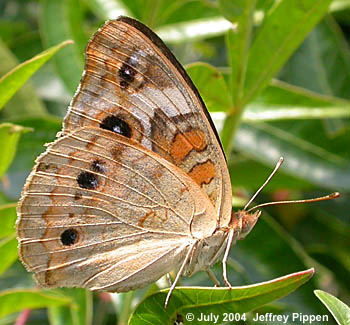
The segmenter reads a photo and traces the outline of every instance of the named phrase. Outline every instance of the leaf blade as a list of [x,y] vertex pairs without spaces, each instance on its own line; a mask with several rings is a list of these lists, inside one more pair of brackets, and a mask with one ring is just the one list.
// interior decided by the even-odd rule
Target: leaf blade
[[46,50],[32,58],[22,63],[3,76],[0,80],[0,108],[1,110],[4,106],[12,97],[23,84],[45,63],[55,54],[61,49],[67,45],[72,43],[72,41],[66,41],[57,45]]
[[187,310],[194,314],[194,319],[198,318],[200,313],[204,312],[207,314],[211,312],[217,313],[218,309],[238,313],[244,313],[282,297],[293,291],[311,278],[314,272],[313,268],[305,271],[292,274],[269,281],[248,286],[238,287],[234,287],[230,290],[226,288],[211,288],[179,287],[174,291],[167,309],[164,308],[164,303],[167,290],[164,290],[148,297],[136,308],[129,321],[130,325],[143,324],[146,322],[154,324],[163,324],[167,323],[176,315],[183,314]]
[[18,254],[17,250],[17,240],[15,236],[15,234],[14,234],[5,238],[0,241],[0,253],[1,259],[0,270],[0,274],[1,274],[7,270],[17,259]]
[[333,316],[339,325],[349,325],[350,323],[350,310],[349,306],[348,306],[337,298],[330,294],[324,291],[320,290],[315,290],[314,293],[321,302],[323,303]]
[[17,147],[18,142],[21,134],[29,131],[31,129],[9,123],[4,123],[0,125],[0,146],[2,149],[2,154],[0,157],[0,179],[6,171],[10,165],[15,155]]
[[285,1],[280,2],[268,15],[252,45],[249,54],[246,78],[244,88],[244,98],[241,105],[245,106],[248,103],[263,89],[264,89],[270,80],[279,70],[295,50],[301,43],[309,32],[323,16],[327,11],[331,0],[322,1],[324,0]]
[[70,304],[72,302],[71,299],[61,295],[53,294],[51,290],[51,292],[40,290],[29,289],[27,290],[13,289],[15,290],[8,290],[0,292],[0,318],[10,314],[27,308],[34,309],[46,307],[51,306],[57,306]]

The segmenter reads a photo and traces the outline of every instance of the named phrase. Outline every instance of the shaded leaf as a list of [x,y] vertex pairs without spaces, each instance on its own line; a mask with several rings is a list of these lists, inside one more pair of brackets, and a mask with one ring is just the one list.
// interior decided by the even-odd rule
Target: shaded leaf
[[221,11],[225,18],[232,22],[237,24],[235,29],[230,29],[227,34],[226,41],[227,50],[229,55],[229,63],[231,71],[230,79],[231,81],[230,85],[231,95],[233,99],[234,105],[232,109],[231,114],[235,113],[235,110],[240,110],[240,106],[239,102],[241,98],[244,81],[249,48],[251,40],[251,34],[253,27],[253,16],[257,0],[242,0],[236,1],[220,0],[219,2]]
[[31,118],[17,119],[15,122],[33,129],[33,132],[23,135],[20,139],[16,156],[6,174],[8,178],[10,186],[9,188],[5,188],[7,196],[12,198],[16,198],[19,196],[26,178],[27,178],[29,172],[33,167],[35,158],[41,153],[45,151],[44,143],[54,142],[57,133],[62,127],[62,119],[57,117],[47,115],[46,117],[38,118]]
[[204,63],[194,63],[186,67],[186,70],[189,75],[199,91],[209,111],[226,111],[231,107],[232,103],[230,95],[227,88],[226,83],[223,77],[219,71],[214,67]]
[[44,145],[45,143],[52,142],[55,140],[57,132],[62,128],[62,119],[58,117],[48,115],[44,117],[32,118],[16,119],[16,123],[24,126],[33,130],[33,132],[26,134],[22,136],[18,145],[18,149],[17,158],[13,163],[13,168],[11,165],[11,170],[14,169],[17,171],[25,171],[29,170],[33,167],[34,159],[41,153],[45,150]]
[[[1,274],[9,268],[17,259],[18,253],[17,254],[18,247],[17,249],[18,244],[16,239],[15,234],[14,234],[7,237],[0,239],[0,254],[1,258],[0,269],[0,274]],[[1,303],[1,297],[0,299],[0,305]]]
[[[241,155],[237,156],[233,156],[229,163],[229,168],[231,179],[232,188],[244,188],[251,191],[257,190],[262,184],[266,178],[271,173],[272,169],[270,165],[268,166],[258,161],[250,159]],[[309,190],[315,187],[311,183],[306,180],[295,177],[290,173],[280,170],[277,176],[268,185],[264,190],[264,193],[271,193],[282,188],[292,190]],[[241,207],[245,205],[242,203]],[[251,173],[253,169],[254,173]]]
[[334,97],[317,94],[302,88],[281,82],[276,80],[262,92],[258,98],[247,106],[242,117],[243,120],[248,122],[259,121],[298,119],[318,119],[341,118],[350,118],[350,101]]
[[15,222],[17,217],[16,212],[16,203],[12,203],[10,204],[0,205],[0,238],[3,237],[8,236],[15,233]]
[[48,312],[49,312],[50,324],[54,325],[65,324],[76,324],[87,325],[92,324],[92,296],[92,292],[85,289],[77,288],[64,288],[59,291],[63,293],[65,297],[70,297],[73,303],[72,305],[68,305],[50,306]]
[[282,169],[295,176],[306,180],[312,183],[334,190],[341,191],[350,189],[350,174],[349,165],[346,160],[341,157],[292,134],[284,130],[262,123],[254,125],[244,124],[237,133],[235,144],[239,150],[248,154],[255,159],[273,166],[282,155],[286,159]]
[[314,0],[292,1],[285,0],[279,2],[267,15],[250,49],[244,89],[244,98],[242,104],[243,106],[251,101],[262,89],[266,87],[271,78],[278,72],[290,56],[301,43],[309,32],[326,13],[331,0]]
[[230,72],[230,92],[233,100],[233,104],[228,112],[228,115],[225,121],[225,125],[221,134],[222,143],[226,153],[231,151],[234,135],[241,122],[241,117],[244,107],[241,103],[243,95],[243,89],[246,73],[248,58],[248,52],[250,45],[253,26],[253,17],[257,1],[255,0],[231,1],[221,0],[220,5],[221,11],[225,17],[231,21],[236,21],[237,23],[236,29],[230,29],[226,35],[226,44],[229,58]]
[[[314,28],[299,48],[287,63],[283,69],[280,76],[281,80],[288,80],[288,82],[297,86],[302,87],[321,94],[350,99],[350,95],[348,90],[350,86],[350,50],[348,45],[340,28],[332,17],[327,17]],[[296,68],[299,73],[294,73]]]
[[0,292],[0,318],[12,313],[20,311],[27,308],[34,309],[52,306],[57,306],[71,304],[72,300],[68,297],[63,296],[53,292],[54,291],[34,290],[24,290],[17,289],[13,290],[9,290]]
[[[321,23],[316,26],[300,47],[284,67],[280,75],[281,80],[288,80],[289,83],[326,95],[349,99],[350,97],[348,90],[350,86],[350,49],[340,27],[331,16],[327,16]],[[347,121],[338,119],[336,120],[327,120],[323,122],[329,135],[341,132],[348,127]],[[295,73],[297,68],[298,73]]]
[[0,148],[2,148],[2,153],[0,157],[0,178],[2,177],[11,163],[14,157],[16,152],[17,144],[21,134],[29,131],[30,129],[20,126],[8,123],[0,124]]
[[[42,0],[41,32],[48,47],[68,39],[74,40],[75,44],[60,51],[54,58],[52,62],[55,64],[57,72],[69,92],[73,94],[75,91],[79,82],[83,69],[84,60],[83,55],[88,38],[83,33],[81,26],[83,26],[81,14],[81,11],[78,9],[80,5],[78,0],[69,0],[65,1],[57,0]],[[60,21],[65,23],[56,23]]]
[[7,204],[0,206],[0,254],[1,258],[0,269],[0,274],[4,272],[17,260],[18,252],[17,248],[18,244],[16,239],[15,228],[15,224],[17,216],[16,211],[16,203]]

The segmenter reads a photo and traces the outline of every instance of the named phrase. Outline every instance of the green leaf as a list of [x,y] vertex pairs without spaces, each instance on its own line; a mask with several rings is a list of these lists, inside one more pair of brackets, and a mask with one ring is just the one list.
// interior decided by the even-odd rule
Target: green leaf
[[21,134],[29,131],[31,129],[20,126],[8,123],[0,124],[0,148],[2,148],[2,153],[0,156],[0,179],[6,171],[12,161],[14,157],[16,152],[17,144]]
[[209,111],[225,111],[229,109],[232,105],[232,101],[224,79],[220,72],[214,67],[208,64],[204,63],[194,63],[186,67],[187,72],[199,91]]
[[282,80],[286,80],[290,83],[324,95],[335,96],[350,99],[349,89],[350,85],[350,49],[339,26],[330,15],[317,25],[311,32],[300,47],[286,64],[281,72],[280,77]]
[[134,14],[132,16],[138,19],[154,30],[155,27],[164,25],[212,17],[219,16],[219,13],[215,5],[206,1],[202,1],[194,0],[196,1],[181,0],[177,1],[169,0],[153,1],[155,0],[136,0],[130,1],[126,0],[122,0],[124,4],[128,6],[129,10]]
[[296,1],[282,0],[269,12],[260,28],[249,52],[249,56],[245,82],[244,87],[244,98],[241,105],[244,106],[252,100],[261,90],[265,88],[270,80],[281,68],[290,56],[306,37],[309,32],[326,13],[331,0],[308,0]]
[[0,80],[0,110],[24,83],[45,63],[56,53],[61,49],[67,45],[73,43],[70,41],[66,41],[62,43],[47,50],[27,61],[19,65],[4,76]]
[[[0,240],[0,254],[1,258],[0,269],[0,274],[1,274],[7,270],[17,259],[18,254],[18,250],[17,246],[18,246],[17,240],[15,234],[14,234]],[[1,298],[0,301],[1,303]]]
[[297,177],[307,180],[312,183],[333,190],[341,191],[350,189],[350,171],[348,162],[343,158],[319,146],[315,145],[304,139],[297,136],[292,133],[265,123],[254,124],[256,125],[243,124],[238,132],[235,141],[235,145],[240,151],[245,153],[256,160],[272,166],[276,163],[281,155],[286,159],[281,169]]
[[63,296],[53,292],[54,291],[32,290],[24,290],[17,289],[13,290],[9,290],[0,292],[0,318],[10,314],[16,312],[29,308],[31,309],[35,309],[52,306],[58,306],[70,304],[72,303],[72,300],[68,297]]
[[18,244],[16,239],[15,228],[15,224],[17,216],[16,213],[16,203],[12,203],[0,206],[0,254],[1,258],[0,269],[0,275],[4,272],[17,260],[18,252],[17,248]]
[[242,0],[236,1],[220,0],[219,2],[221,11],[225,18],[232,22],[237,24],[235,29],[230,29],[227,34],[226,41],[231,71],[231,91],[234,104],[233,110],[239,109],[239,102],[241,98],[244,81],[249,48],[251,40],[251,34],[253,27],[253,16],[257,0]]
[[[253,26],[253,16],[257,0],[241,0],[233,2],[225,0],[221,0],[220,5],[221,11],[226,18],[233,22],[237,22],[236,30],[231,29],[227,32],[226,39],[226,44],[228,52],[230,68],[231,72],[230,77],[230,90],[233,103],[228,113],[228,117],[225,121],[224,131],[221,135],[222,144],[226,152],[230,152],[232,144],[232,140],[241,120],[241,116],[244,108],[241,104],[243,93],[243,88],[248,58],[248,50],[250,45]],[[224,132],[228,130],[230,132]]]
[[327,308],[331,313],[339,325],[349,325],[350,323],[350,310],[349,306],[348,306],[337,298],[330,294],[321,290],[315,290],[314,293],[321,301]]
[[[42,115],[46,114],[46,108],[40,100],[37,95],[30,83],[26,83],[20,88],[16,94],[1,113],[7,116],[11,116],[28,114]],[[15,68],[19,63],[16,57],[5,44],[0,40],[0,75],[4,75],[8,73],[11,69],[15,69]]]
[[[282,274],[286,274],[311,267],[316,269],[315,276],[309,282],[300,288],[291,296],[286,297],[283,301],[286,305],[287,310],[293,309],[298,310],[302,309],[309,314],[315,314],[320,313],[322,309],[313,297],[313,290],[325,283],[331,283],[336,288],[338,283],[332,272],[310,257],[305,250],[303,243],[296,240],[291,234],[291,230],[287,231],[284,226],[281,225],[264,210],[257,224],[246,239],[237,243],[231,250],[229,261],[229,266],[233,261],[238,262],[243,270],[238,274],[231,266],[228,270],[229,280],[233,283],[251,283],[267,277],[273,278]],[[289,220],[296,218],[309,217],[311,212],[317,207],[315,206],[303,205],[284,206]],[[300,232],[298,224],[296,232]],[[281,214],[281,209],[279,209],[279,217]]]
[[[281,80],[286,80],[290,83],[321,94],[343,98],[350,99],[350,95],[348,90],[350,86],[350,49],[348,44],[339,25],[331,16],[327,16],[310,34],[282,70],[280,76]],[[335,120],[327,120],[323,122],[329,136],[333,136],[337,133],[345,131],[348,126],[348,121],[337,119]],[[338,107],[331,112],[337,113]]]
[[[231,184],[233,188],[244,188],[251,191],[256,191],[262,184],[266,178],[271,172],[272,166],[264,164],[258,161],[245,157],[242,155],[236,155],[232,157],[229,162],[229,168],[231,179]],[[268,185],[264,190],[264,193],[272,193],[281,189],[298,190],[309,190],[315,188],[312,184],[303,179],[295,177],[290,173],[287,173],[280,169],[277,176]],[[241,204],[240,207],[244,206],[248,199],[246,199],[244,204]],[[254,173],[251,173],[253,169]]]
[[45,150],[44,145],[45,143],[52,142],[55,140],[57,132],[62,128],[62,119],[51,115],[48,115],[44,117],[32,118],[16,119],[15,122],[26,127],[35,130],[29,134],[25,134],[22,136],[18,145],[18,151],[15,160],[9,169],[12,170],[23,172],[23,171],[28,172],[33,166],[34,159],[41,153]]
[[11,235],[15,233],[15,222],[17,217],[16,210],[16,203],[12,203],[8,204],[0,205],[0,238]]
[[[253,14],[250,11],[254,12],[256,5],[257,0],[238,0],[234,1],[226,0],[220,0],[218,1],[221,14],[228,20],[233,23],[237,23],[240,27],[241,23],[245,24],[247,22],[246,17],[247,19],[247,12],[249,16]],[[239,32],[244,32],[242,31],[246,29],[243,27]]]
[[83,24],[81,13],[79,0],[69,0],[65,1],[57,0],[42,0],[41,32],[48,47],[68,39],[74,40],[74,46],[66,47],[55,56],[52,61],[55,65],[58,74],[64,83],[68,91],[72,94],[74,93],[80,80],[83,69],[84,59],[83,55],[88,38],[86,37],[82,28]]
[[[212,313],[222,315],[224,311],[228,311],[232,313],[245,313],[285,296],[292,292],[306,282],[312,277],[314,270],[310,269],[305,271],[292,274],[266,282],[240,287],[234,287],[230,290],[227,288],[205,288],[179,287],[174,290],[167,309],[164,308],[165,297],[168,290],[164,290],[148,297],[137,306],[129,322],[130,325],[150,323],[148,324],[166,324],[180,316],[186,320],[186,314],[193,313],[194,319],[190,324],[199,324],[201,323],[197,320],[201,313],[207,314]],[[221,317],[219,323],[224,322]]]
[[[118,299],[114,298],[114,301],[112,300],[116,310],[120,324],[128,324],[128,321],[134,309],[134,306],[132,306],[133,299],[135,299],[137,291],[128,291],[130,292],[123,293],[119,293],[118,295]],[[158,288],[154,290],[158,291],[160,289]],[[152,285],[156,286],[155,284]]]
[[92,292],[85,289],[77,288],[64,288],[59,291],[63,293],[65,297],[69,297],[72,299],[73,305],[50,306],[48,311],[49,313],[50,324],[54,325],[67,324],[87,325],[92,324],[92,314],[93,310],[92,305]]
[[334,97],[322,95],[279,81],[273,81],[260,95],[256,100],[249,104],[243,114],[242,119],[247,122],[260,121],[284,120],[293,119],[318,119],[341,118],[350,118],[350,101]]
[[10,186],[6,193],[10,197],[16,198],[19,196],[26,178],[27,178],[28,174],[33,167],[35,158],[41,153],[45,151],[44,144],[54,141],[57,133],[62,129],[62,119],[58,117],[48,115],[44,117],[18,119],[14,120],[16,123],[33,129],[34,131],[21,136],[18,146],[16,156],[6,173]]

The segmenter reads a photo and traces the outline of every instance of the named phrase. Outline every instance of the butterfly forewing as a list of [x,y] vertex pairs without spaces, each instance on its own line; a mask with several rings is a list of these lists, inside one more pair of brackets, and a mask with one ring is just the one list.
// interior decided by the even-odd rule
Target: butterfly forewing
[[62,137],[50,145],[45,153],[39,157],[24,189],[18,209],[19,219],[17,225],[21,259],[29,270],[34,272],[39,283],[44,286],[81,286],[94,289],[123,291],[142,286],[152,282],[181,263],[188,248],[195,239],[209,236],[214,232],[216,225],[214,209],[207,197],[195,183],[177,167],[145,148],[133,140],[100,128],[86,127]]
[[106,23],[94,36],[87,46],[86,55],[86,66],[82,81],[72,102],[64,123],[64,135],[83,126],[96,126],[113,131],[136,141],[146,148],[163,157],[180,168],[192,178],[209,197],[217,212],[217,222],[226,226],[231,214],[231,186],[225,159],[209,115],[198,93],[184,70],[160,39],[144,25],[130,18],[122,17],[120,19]]

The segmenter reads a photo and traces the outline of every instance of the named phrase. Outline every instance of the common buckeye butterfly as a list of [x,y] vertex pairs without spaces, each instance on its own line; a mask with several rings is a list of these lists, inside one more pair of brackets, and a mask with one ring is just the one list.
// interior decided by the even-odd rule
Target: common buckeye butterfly
[[131,18],[121,17],[105,24],[91,39],[86,48],[86,64],[82,79],[63,123],[63,129],[56,141],[48,145],[46,152],[39,156],[34,167],[25,184],[18,207],[17,229],[20,259],[28,270],[34,273],[37,283],[44,287],[82,287],[94,290],[121,292],[143,287],[174,269],[179,270],[167,297],[166,304],[180,276],[189,276],[200,270],[205,270],[214,281],[219,284],[209,268],[223,256],[223,275],[225,283],[230,286],[226,273],[226,263],[230,247],[236,240],[244,238],[256,223],[261,212],[250,213],[245,210],[232,213],[232,199],[230,178],[224,154],[218,136],[208,112],[197,90],[183,68],[159,37],[141,23]]

